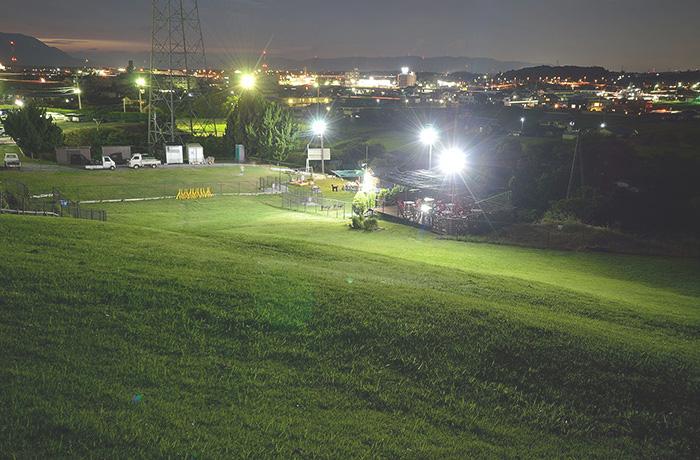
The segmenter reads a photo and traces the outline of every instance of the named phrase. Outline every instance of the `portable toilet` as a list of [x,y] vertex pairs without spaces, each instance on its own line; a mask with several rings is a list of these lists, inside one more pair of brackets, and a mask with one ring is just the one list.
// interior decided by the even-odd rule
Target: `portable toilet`
[[187,161],[189,164],[198,165],[204,164],[204,151],[202,146],[198,143],[191,143],[186,145]]
[[235,161],[238,163],[245,163],[245,149],[244,145],[240,144],[236,144],[235,149]]
[[181,145],[165,145],[165,164],[184,164],[183,146]]

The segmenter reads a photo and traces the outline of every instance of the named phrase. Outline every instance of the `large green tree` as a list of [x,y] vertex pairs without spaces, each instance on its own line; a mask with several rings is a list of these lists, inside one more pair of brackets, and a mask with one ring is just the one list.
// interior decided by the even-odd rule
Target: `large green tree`
[[53,154],[56,147],[62,144],[63,136],[61,128],[56,125],[51,117],[46,115],[46,110],[30,104],[22,108],[11,111],[4,122],[5,129],[8,135],[11,136],[22,150],[33,158],[38,155],[47,158],[53,158]]
[[274,102],[269,101],[255,93],[245,93],[231,100],[232,108],[227,121],[226,136],[229,141],[235,144],[243,144],[246,148],[248,155],[278,162],[284,162],[296,143],[298,134],[298,127],[291,112],[287,109]]

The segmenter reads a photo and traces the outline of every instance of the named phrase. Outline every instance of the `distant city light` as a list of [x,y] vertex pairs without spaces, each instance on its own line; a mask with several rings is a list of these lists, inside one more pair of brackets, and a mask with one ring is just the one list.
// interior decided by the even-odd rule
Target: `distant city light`
[[147,84],[146,79],[142,77],[136,79],[136,85],[139,87],[145,87]]
[[408,75],[410,71],[410,68],[406,66],[405,66],[401,68],[401,73],[404,75]]
[[607,124],[603,122],[603,123],[600,124],[600,127],[601,129],[605,129],[607,125]]
[[463,171],[467,166],[465,153],[461,149],[454,147],[446,150],[440,155],[439,165],[442,172],[447,175],[457,174]]

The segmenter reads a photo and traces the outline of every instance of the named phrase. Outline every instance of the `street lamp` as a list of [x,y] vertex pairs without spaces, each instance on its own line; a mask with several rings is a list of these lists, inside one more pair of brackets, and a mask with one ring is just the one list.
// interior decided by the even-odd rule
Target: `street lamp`
[[439,167],[444,174],[449,176],[461,173],[467,167],[466,157],[463,151],[455,146],[442,152],[439,162]]
[[143,113],[143,102],[142,95],[147,84],[146,79],[142,77],[140,77],[136,79],[136,84],[138,88],[139,102],[140,113]]
[[254,74],[249,73],[247,74],[243,74],[240,79],[240,87],[245,90],[251,90],[255,88],[257,82]]
[[525,116],[520,118],[521,126],[521,133],[523,132],[524,128],[524,124],[526,120]]
[[15,105],[20,108],[24,107],[25,104],[24,101],[18,98],[18,99],[15,100]]
[[605,129],[607,126],[608,125],[604,122],[600,124],[600,128],[603,129]]
[[320,138],[321,150],[321,156],[322,174],[325,174],[325,166],[324,143],[324,136],[327,129],[327,122],[322,119],[318,119],[313,121],[311,126],[312,130],[312,133]]
[[453,206],[455,202],[455,176],[461,173],[467,167],[466,157],[463,151],[455,146],[442,152],[439,162],[440,169],[444,174],[450,178],[452,200]]
[[434,144],[438,141],[439,136],[437,130],[432,126],[428,126],[423,128],[420,134],[420,141],[429,148],[429,169],[432,169],[432,158],[433,148]]
[[78,98],[79,110],[82,110],[82,102],[81,97],[82,91],[79,87],[75,87],[73,91],[77,96]]

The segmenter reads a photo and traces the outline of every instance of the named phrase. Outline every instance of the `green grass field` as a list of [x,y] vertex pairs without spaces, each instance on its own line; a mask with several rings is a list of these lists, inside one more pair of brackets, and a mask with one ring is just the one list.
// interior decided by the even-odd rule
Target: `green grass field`
[[50,193],[55,187],[72,200],[125,199],[176,195],[179,188],[194,187],[213,187],[217,192],[232,193],[244,193],[257,192],[260,177],[276,177],[279,173],[271,170],[269,166],[245,166],[245,173],[241,176],[240,168],[235,166],[183,168],[179,167],[164,167],[153,169],[148,168],[137,170],[120,168],[115,171],[88,171],[76,168],[60,167],[50,171],[0,171],[0,181],[9,179],[24,183],[32,194]]
[[551,458],[692,458],[698,457],[700,364],[700,263],[695,260],[542,251],[444,240],[415,229],[382,222],[383,232],[350,232],[345,222],[278,209],[275,198],[232,197],[193,202],[170,201],[100,205],[109,212],[109,222],[0,216],[0,261],[0,457],[218,457]]

